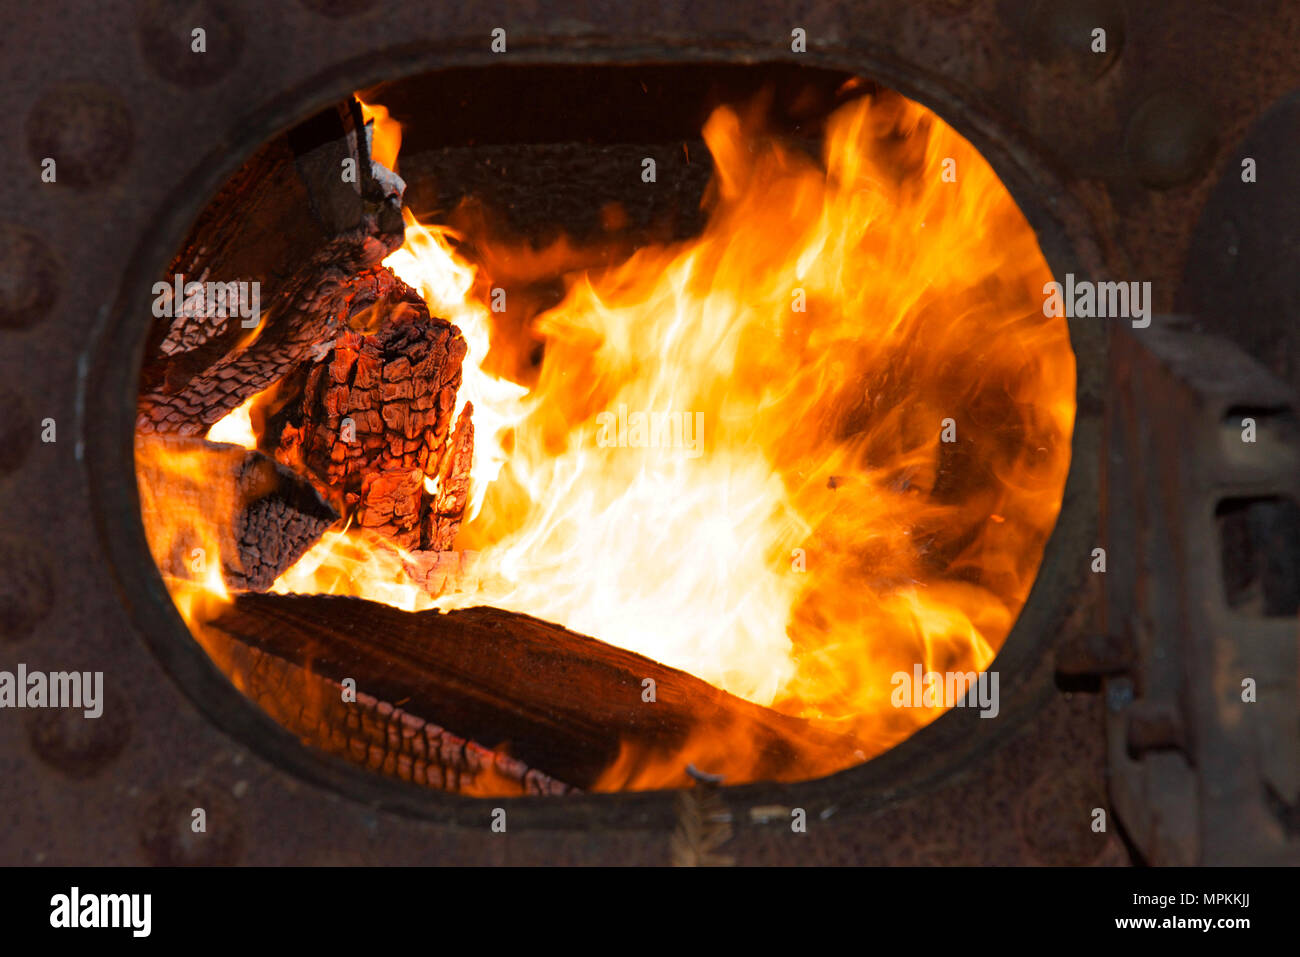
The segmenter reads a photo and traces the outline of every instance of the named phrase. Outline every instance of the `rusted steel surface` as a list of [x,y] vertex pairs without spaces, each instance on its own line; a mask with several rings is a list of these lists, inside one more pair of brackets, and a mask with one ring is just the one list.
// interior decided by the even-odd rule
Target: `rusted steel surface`
[[[0,664],[104,670],[106,709],[98,722],[74,722],[63,712],[0,712],[0,863],[669,863],[679,812],[671,793],[478,801],[417,791],[306,755],[290,733],[254,711],[188,640],[147,553],[132,482],[131,439],[150,285],[172,259],[205,202],[255,149],[303,118],[380,79],[453,65],[491,67],[502,62],[782,62],[866,73],[937,110],[986,154],[1023,207],[1055,272],[1152,281],[1157,310],[1170,310],[1202,207],[1219,173],[1240,168],[1241,141],[1267,108],[1300,83],[1300,8],[1273,2],[1257,15],[1205,0],[1176,5],[1093,0],[870,0],[820,3],[795,16],[787,5],[757,4],[737,18],[732,2],[404,4],[380,0],[183,4],[110,0],[92,7],[65,0],[7,20],[0,105],[23,132],[4,154],[0,224],[0,539]],[[738,862],[1115,863],[1126,858],[1114,833],[1090,830],[1092,808],[1107,806],[1102,699],[1058,689],[1053,672],[1055,642],[1102,627],[1093,610],[1111,584],[1088,574],[1088,555],[1098,540],[1100,420],[1114,397],[1102,323],[1084,319],[1071,324],[1080,365],[1074,463],[1061,518],[1033,593],[997,664],[1007,678],[999,721],[953,712],[880,759],[818,783],[719,790],[734,827],[717,852]],[[1186,786],[1170,718],[1158,710],[1130,736],[1166,795]],[[175,839],[196,805],[208,808],[209,840]],[[1284,796],[1287,780],[1252,748],[1241,758]],[[806,808],[807,834],[763,809]],[[511,815],[508,835],[490,831],[490,807],[500,803]],[[508,30],[508,54],[491,53],[488,33],[499,25]],[[207,29],[207,53],[190,53],[191,29]],[[792,27],[807,30],[808,53],[791,52]],[[1200,831],[1201,854],[1214,852],[1221,835]],[[1107,51],[1091,50],[1094,28],[1107,29]],[[41,180],[44,159],[57,159],[57,182]],[[1111,681],[1106,698],[1123,705],[1124,689]]]
[[[1195,331],[1185,317],[1160,317],[1150,328],[1118,330],[1111,354],[1114,400],[1108,410],[1106,460],[1107,630],[1136,650],[1130,667],[1105,679],[1111,794],[1127,830],[1149,861],[1159,864],[1233,864],[1294,859],[1298,849],[1288,835],[1288,810],[1300,797],[1300,661],[1296,624],[1300,525],[1300,431],[1294,392],[1231,342]],[[1234,543],[1226,528],[1251,511],[1257,512],[1248,540]]]

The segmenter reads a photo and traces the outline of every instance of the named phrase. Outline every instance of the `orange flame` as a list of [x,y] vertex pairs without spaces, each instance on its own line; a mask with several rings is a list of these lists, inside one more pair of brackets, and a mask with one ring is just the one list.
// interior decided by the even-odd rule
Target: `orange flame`
[[365,123],[373,123],[372,129],[371,158],[391,170],[397,173],[397,162],[402,136],[401,126],[382,105],[367,104],[357,97]]
[[197,446],[138,436],[135,445],[135,465],[143,519],[150,550],[180,614],[191,624],[214,617],[230,600],[222,563],[234,553],[230,532],[237,507],[231,488],[209,478],[215,461],[221,462],[223,446],[215,453]]

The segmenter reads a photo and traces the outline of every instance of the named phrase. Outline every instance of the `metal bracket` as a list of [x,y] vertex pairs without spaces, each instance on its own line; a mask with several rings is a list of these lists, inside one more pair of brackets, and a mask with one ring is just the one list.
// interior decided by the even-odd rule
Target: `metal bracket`
[[1116,813],[1137,849],[1152,864],[1256,864],[1300,861],[1296,813],[1300,788],[1300,629],[1297,617],[1300,551],[1300,442],[1294,393],[1229,341],[1195,332],[1184,317],[1159,317],[1146,329],[1112,329],[1102,474],[1102,518],[1107,558],[1104,611],[1106,635],[1128,651],[1128,671],[1104,673],[1111,796]]

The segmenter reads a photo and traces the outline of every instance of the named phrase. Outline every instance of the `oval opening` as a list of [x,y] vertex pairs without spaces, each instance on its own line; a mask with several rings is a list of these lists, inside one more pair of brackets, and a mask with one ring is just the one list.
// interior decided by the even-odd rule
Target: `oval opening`
[[143,515],[152,554],[190,631],[236,687],[309,746],[422,787],[476,796],[640,790],[707,781],[807,780],[857,765],[894,746],[953,706],[998,712],[998,676],[986,672],[1025,603],[1062,502],[1074,419],[1075,371],[1065,320],[1042,314],[1049,270],[1032,229],[986,160],[932,111],[868,80],[830,71],[765,66],[531,67],[444,71],[365,91],[265,144],[210,202],[158,284],[141,383],[135,460]]

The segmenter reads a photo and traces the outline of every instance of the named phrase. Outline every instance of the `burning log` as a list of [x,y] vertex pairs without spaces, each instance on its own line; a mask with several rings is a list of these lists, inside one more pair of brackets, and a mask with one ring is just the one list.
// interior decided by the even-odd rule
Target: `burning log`
[[404,569],[411,580],[421,585],[430,595],[437,596],[454,587],[460,578],[465,562],[460,552],[452,551],[416,551],[409,554],[403,563]]
[[472,591],[478,584],[475,562],[478,553],[471,551],[455,551],[415,550],[402,556],[403,568],[410,580],[421,586],[431,597],[437,597],[458,590]]
[[[137,422],[138,432],[198,435],[246,399],[282,378],[337,331],[355,276],[372,268],[401,244],[404,232],[400,211],[403,182],[369,158],[369,134],[356,101],[326,110],[268,144],[237,173],[199,218],[161,285],[168,287],[155,303],[166,315],[156,318],[147,344]],[[190,282],[255,290],[262,323],[255,332],[228,303],[214,311],[205,297],[178,303],[170,288],[176,276],[183,292]]]
[[473,403],[467,403],[460,415],[438,471],[437,489],[426,518],[423,539],[424,548],[438,552],[450,550],[460,526],[462,517],[468,502],[470,474],[473,458],[474,429],[472,419]]
[[[449,550],[466,503],[473,448],[472,406],[466,405],[452,432],[451,423],[467,345],[456,326],[430,315],[418,294],[385,268],[359,279],[350,309],[350,329],[339,336],[328,353],[308,367],[302,397],[280,431],[277,460],[311,476],[321,492],[361,526],[381,534],[406,549]],[[426,489],[425,476],[437,477],[436,489]]]
[[341,682],[328,678],[208,628],[198,634],[207,651],[236,682],[240,690],[267,713],[307,743],[385,775],[439,791],[469,795],[515,793],[522,795],[561,795],[574,790],[514,758],[458,736],[405,710],[360,691],[345,698]]
[[405,712],[493,748],[574,787],[589,790],[628,747],[650,756],[676,754],[688,741],[714,734],[753,750],[754,777],[785,779],[811,775],[820,770],[809,763],[830,753],[852,755],[855,744],[809,724],[740,699],[686,673],[529,616],[489,608],[413,613],[358,599],[332,596],[242,595],[204,627],[336,682],[353,677],[357,689],[381,701],[399,703]]
[[218,560],[226,585],[235,590],[263,591],[306,552],[338,517],[306,481],[260,452],[199,439],[136,436],[136,467],[142,514],[153,554],[162,573],[178,578],[203,579],[211,561]]

